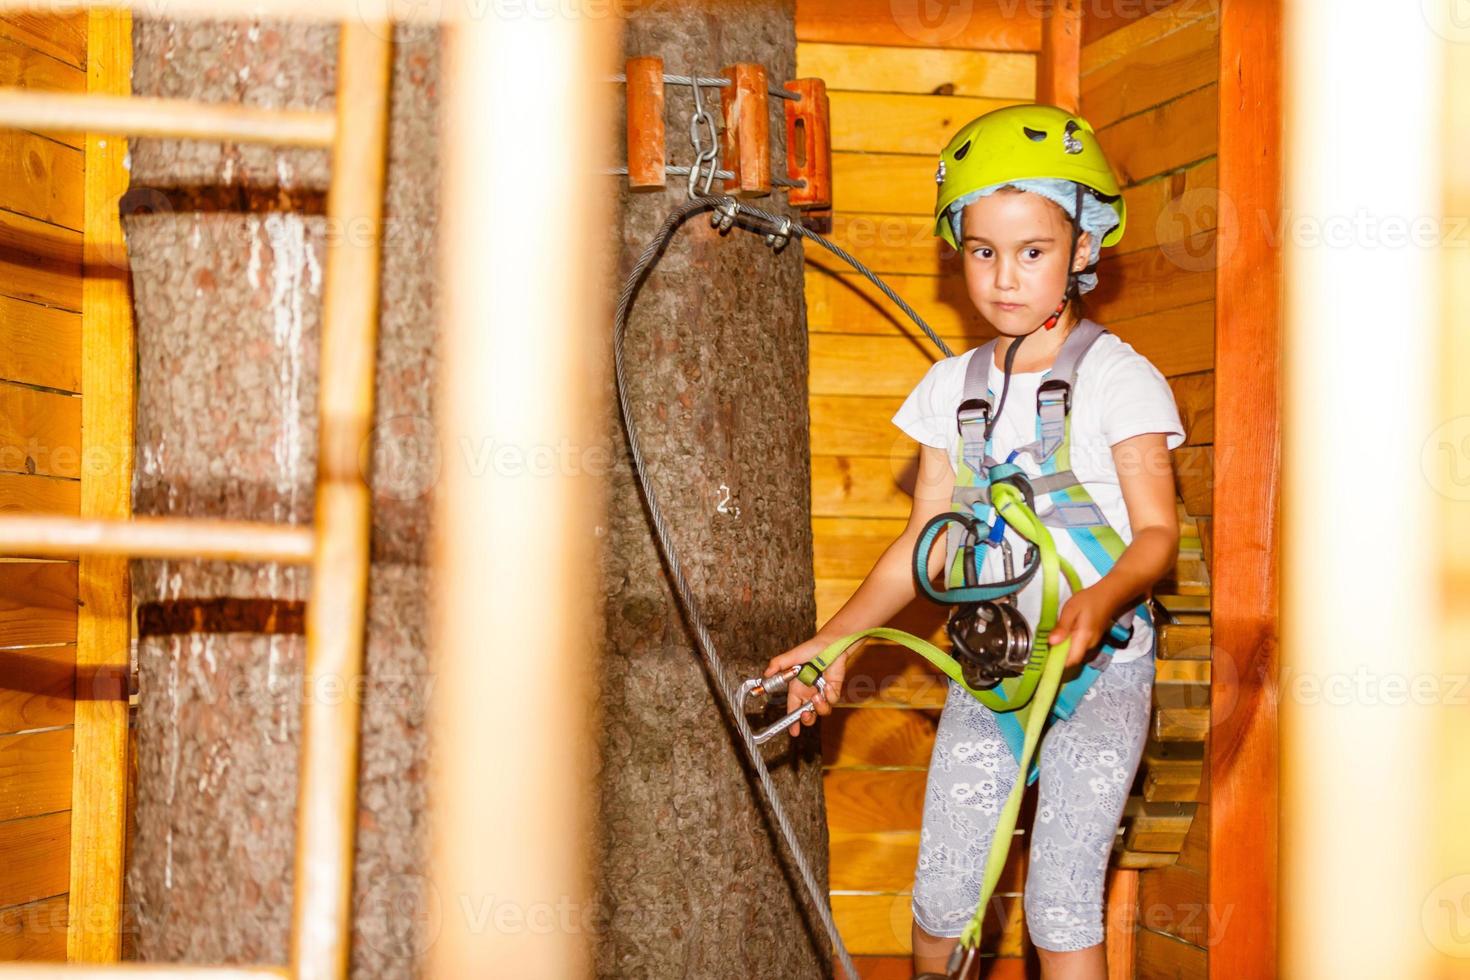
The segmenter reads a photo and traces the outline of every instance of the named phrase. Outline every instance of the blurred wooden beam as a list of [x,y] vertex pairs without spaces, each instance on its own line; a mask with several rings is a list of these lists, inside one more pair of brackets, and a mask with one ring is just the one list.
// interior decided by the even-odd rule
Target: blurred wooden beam
[[1216,270],[1216,401],[1231,408],[1216,416],[1214,456],[1230,462],[1213,475],[1212,641],[1216,666],[1209,724],[1210,812],[1209,895],[1212,907],[1234,916],[1209,953],[1210,978],[1277,977],[1278,731],[1280,493],[1282,256],[1271,230],[1280,227],[1282,166],[1281,41],[1281,0],[1223,0],[1220,17],[1219,197],[1233,202],[1240,218],[1235,248],[1222,256]]
[[1082,0],[1052,0],[1052,6],[1043,19],[1041,52],[1038,58],[1036,102],[1055,105],[1074,113],[1079,112],[1082,23]]

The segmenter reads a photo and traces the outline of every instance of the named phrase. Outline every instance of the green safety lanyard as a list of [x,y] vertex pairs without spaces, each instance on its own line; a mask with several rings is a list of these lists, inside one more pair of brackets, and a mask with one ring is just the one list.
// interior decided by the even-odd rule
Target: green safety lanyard
[[975,689],[965,683],[960,665],[948,653],[916,635],[888,627],[868,629],[842,637],[825,648],[800,671],[796,678],[809,685],[844,652],[860,640],[875,638],[897,643],[925,658],[993,711],[1013,712],[1026,733],[1016,779],[1000,815],[987,860],[980,898],[974,915],[960,936],[960,947],[979,948],[984,913],[1005,864],[1027,782],[1026,776],[1059,689],[1070,639],[1051,646],[1048,639],[1059,614],[1059,574],[1064,575],[1073,592],[1081,591],[1082,585],[1073,567],[1058,553],[1050,532],[1026,504],[1019,490],[1007,484],[993,484],[991,493],[996,510],[1014,530],[1038,548],[1042,581],[1042,600],[1039,622],[1033,636],[1031,657],[1021,677],[1016,679],[1011,698],[1002,698],[993,691]]

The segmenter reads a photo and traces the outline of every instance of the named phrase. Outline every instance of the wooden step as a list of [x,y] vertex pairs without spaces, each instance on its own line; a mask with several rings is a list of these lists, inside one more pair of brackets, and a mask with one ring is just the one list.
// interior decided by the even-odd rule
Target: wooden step
[[130,519],[96,519],[46,515],[0,515],[0,554],[34,557],[76,557],[82,555],[125,555],[130,557],[215,559],[254,562],[310,563],[316,538],[310,526],[213,519],[142,517]]
[[0,127],[31,130],[116,133],[134,136],[164,137],[322,148],[331,148],[336,131],[335,115],[330,112],[303,110],[276,110],[229,104],[211,104],[191,100],[96,94],[75,94],[0,87]]

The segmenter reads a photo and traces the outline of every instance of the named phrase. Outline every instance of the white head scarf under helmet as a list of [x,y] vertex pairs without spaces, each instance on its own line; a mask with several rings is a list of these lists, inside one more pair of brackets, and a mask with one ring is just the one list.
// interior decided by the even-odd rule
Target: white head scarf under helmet
[[[1004,187],[1009,186],[1044,197],[1058,204],[1070,218],[1074,218],[1073,212],[1076,196],[1076,185],[1071,180],[1051,178],[1033,178],[1009,181],[989,186],[962,196],[949,205],[949,214],[955,234],[955,241],[962,241],[962,213],[965,206]],[[1090,234],[1090,254],[1086,265],[1090,266],[1097,262],[1104,235],[1118,224],[1118,216],[1111,206],[1098,200],[1087,188],[1083,187],[1081,229]],[[1078,275],[1078,294],[1091,291],[1098,284],[1095,272]]]

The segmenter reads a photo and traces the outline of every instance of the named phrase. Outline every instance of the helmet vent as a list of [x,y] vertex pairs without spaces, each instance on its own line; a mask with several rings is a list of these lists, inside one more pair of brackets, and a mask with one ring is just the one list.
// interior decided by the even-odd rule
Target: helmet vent
[[964,159],[972,145],[972,140],[968,140],[953,153],[953,158],[957,161]]
[[1068,153],[1082,153],[1082,141],[1077,138],[1075,134],[1081,128],[1075,119],[1068,119],[1065,131],[1062,134],[1062,149]]
[[1047,137],[1046,131],[1033,129],[1023,126],[1023,130],[1026,136],[1031,140],[1035,142],[1043,142]]

